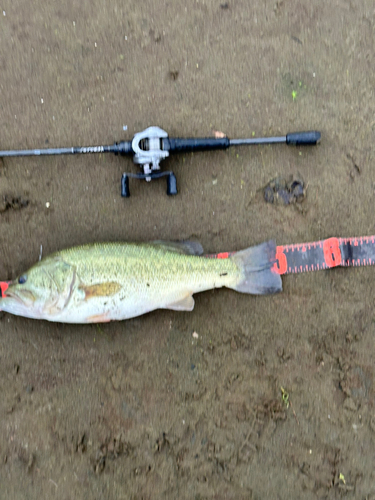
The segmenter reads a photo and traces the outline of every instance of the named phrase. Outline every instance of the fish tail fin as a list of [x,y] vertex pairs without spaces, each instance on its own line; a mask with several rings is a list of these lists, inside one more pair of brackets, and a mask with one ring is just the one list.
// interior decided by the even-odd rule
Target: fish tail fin
[[275,272],[272,268],[276,260],[276,247],[275,242],[271,240],[256,246],[248,248],[242,251],[235,253],[231,258],[238,266],[241,271],[241,279],[232,288],[239,292],[253,294],[270,294],[282,291],[282,281],[280,275]]

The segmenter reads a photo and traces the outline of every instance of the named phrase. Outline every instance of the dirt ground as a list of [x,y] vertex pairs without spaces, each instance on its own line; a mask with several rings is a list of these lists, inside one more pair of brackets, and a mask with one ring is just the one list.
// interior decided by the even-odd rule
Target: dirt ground
[[[120,198],[121,172],[138,170],[130,159],[106,155],[0,159],[0,211],[1,279],[12,279],[38,260],[41,246],[44,254],[80,243],[114,240],[199,239],[207,252],[238,250],[272,238],[282,245],[338,236],[358,236],[375,234],[373,207],[375,192],[374,141],[375,10],[373,1],[266,0],[104,1],[3,0],[0,10],[0,149],[107,144],[128,138],[150,125],[159,125],[172,136],[211,136],[213,130],[224,131],[231,138],[272,135],[307,129],[321,130],[323,139],[318,147],[298,148],[276,145],[172,157],[165,164],[177,175],[179,195],[167,198],[164,179],[148,184],[131,180],[131,199]],[[158,311],[135,319],[113,324],[76,326],[29,320],[0,313],[0,499],[185,499],[274,499],[375,498],[375,391],[373,287],[374,268],[341,269],[283,277],[283,294],[258,298],[223,289],[197,295],[194,312]],[[296,206],[266,204],[261,189],[274,177],[300,176],[308,187],[305,200]],[[283,401],[281,387],[289,394],[289,406]]]

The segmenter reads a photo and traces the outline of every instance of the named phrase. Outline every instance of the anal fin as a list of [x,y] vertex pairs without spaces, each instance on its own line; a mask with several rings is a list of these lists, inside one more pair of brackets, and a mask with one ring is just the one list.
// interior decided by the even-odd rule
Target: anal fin
[[90,316],[86,318],[86,323],[103,323],[110,322],[110,318],[109,318],[107,313],[102,313],[104,314],[99,314]]
[[195,302],[193,296],[189,294],[182,299],[173,303],[167,305],[163,308],[178,311],[192,311],[194,307]]

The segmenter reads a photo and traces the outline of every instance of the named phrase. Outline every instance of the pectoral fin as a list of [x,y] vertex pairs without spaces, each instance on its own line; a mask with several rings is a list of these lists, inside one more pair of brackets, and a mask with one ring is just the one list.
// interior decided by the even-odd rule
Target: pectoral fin
[[190,294],[189,294],[182,299],[176,302],[169,304],[163,308],[178,311],[192,311],[194,307],[194,303],[195,303],[192,295]]
[[95,297],[109,297],[114,295],[122,288],[120,284],[116,282],[105,282],[103,283],[86,286],[82,284],[78,288],[85,293],[85,300]]

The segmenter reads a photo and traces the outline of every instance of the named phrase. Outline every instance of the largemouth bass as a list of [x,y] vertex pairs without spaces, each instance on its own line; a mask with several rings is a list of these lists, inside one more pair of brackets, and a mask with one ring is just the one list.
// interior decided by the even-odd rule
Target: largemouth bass
[[43,259],[12,282],[1,282],[0,310],[26,317],[66,323],[91,323],[132,318],[159,308],[190,312],[194,307],[193,294],[214,288],[227,287],[243,293],[258,294],[274,293],[282,290],[281,278],[272,268],[275,261],[275,243],[271,241],[236,253],[226,258],[214,258],[202,256],[203,250],[198,242],[154,242],[145,244],[127,243],[105,243],[80,246],[58,252]]

